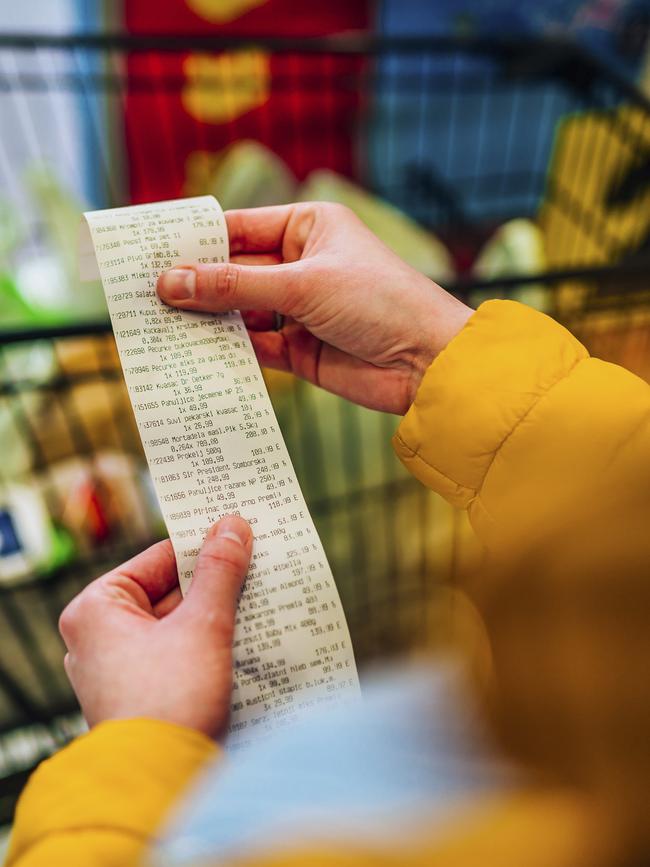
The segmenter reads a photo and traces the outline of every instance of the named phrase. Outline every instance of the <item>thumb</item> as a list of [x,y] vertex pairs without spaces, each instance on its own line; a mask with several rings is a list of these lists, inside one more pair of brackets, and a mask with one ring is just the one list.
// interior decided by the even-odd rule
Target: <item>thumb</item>
[[240,592],[249,565],[252,547],[252,535],[250,527],[244,519],[234,515],[224,517],[209,530],[197,559],[191,584],[185,600],[180,604],[174,613],[177,619],[191,620],[196,624],[200,622],[208,626],[210,631],[220,635],[231,636]]
[[162,273],[157,280],[157,290],[161,299],[170,305],[184,309],[214,312],[224,312],[234,309],[277,311],[284,314],[292,314],[290,308],[301,266],[296,262],[279,265],[244,265],[232,263],[181,266]]

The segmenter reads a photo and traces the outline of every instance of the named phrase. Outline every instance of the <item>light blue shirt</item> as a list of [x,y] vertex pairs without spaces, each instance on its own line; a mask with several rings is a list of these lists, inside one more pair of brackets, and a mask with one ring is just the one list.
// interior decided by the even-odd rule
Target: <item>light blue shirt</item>
[[308,712],[299,723],[211,767],[175,815],[152,860],[157,867],[176,867],[225,861],[307,843],[340,845],[348,840],[382,847],[402,844],[409,827],[436,829],[458,802],[510,784],[513,773],[494,758],[478,715],[469,698],[456,665],[396,669],[376,675],[364,684],[363,698],[352,707]]

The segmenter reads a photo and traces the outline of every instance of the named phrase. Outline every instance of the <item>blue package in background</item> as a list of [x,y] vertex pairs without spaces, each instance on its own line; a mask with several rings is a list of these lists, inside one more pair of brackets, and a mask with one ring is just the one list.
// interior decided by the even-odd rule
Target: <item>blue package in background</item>
[[[542,197],[557,123],[566,113],[585,108],[579,92],[554,81],[550,75],[527,78],[526,83],[508,78],[503,64],[488,55],[432,47],[416,53],[393,51],[377,64],[368,182],[377,192],[425,224],[444,231],[445,227],[478,224],[497,224],[515,216],[535,216]],[[508,38],[554,35],[579,40],[629,78],[637,73],[650,19],[650,0],[548,0],[530,5],[513,0],[382,0],[377,30],[385,37],[414,36]]]
[[23,550],[23,547],[18,537],[11,512],[4,508],[0,508],[0,557],[4,557],[15,554]]

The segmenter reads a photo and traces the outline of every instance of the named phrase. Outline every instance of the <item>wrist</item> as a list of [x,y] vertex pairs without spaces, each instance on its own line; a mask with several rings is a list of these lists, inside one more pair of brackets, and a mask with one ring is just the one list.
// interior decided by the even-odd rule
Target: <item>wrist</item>
[[453,296],[433,284],[437,292],[429,309],[420,322],[417,346],[411,357],[411,371],[409,387],[410,404],[412,403],[425,373],[433,361],[463,328],[475,311]]

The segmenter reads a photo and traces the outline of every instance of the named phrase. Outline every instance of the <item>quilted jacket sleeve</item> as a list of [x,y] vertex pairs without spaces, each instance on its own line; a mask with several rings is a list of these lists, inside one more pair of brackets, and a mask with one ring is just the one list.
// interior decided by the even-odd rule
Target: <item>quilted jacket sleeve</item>
[[623,484],[627,472],[647,472],[650,465],[650,389],[644,381],[622,368],[590,357],[586,349],[563,327],[545,315],[512,301],[490,301],[482,305],[426,372],[414,402],[395,435],[394,446],[400,459],[417,478],[458,507],[467,509],[476,533],[488,548],[498,549],[517,542],[554,511],[579,507],[580,501],[599,485],[606,490]]
[[103,723],[43,763],[32,776],[19,801],[6,867],[119,867],[139,864],[143,852],[168,811],[201,767],[216,754],[216,746],[210,739],[190,729],[150,719],[131,719]]

